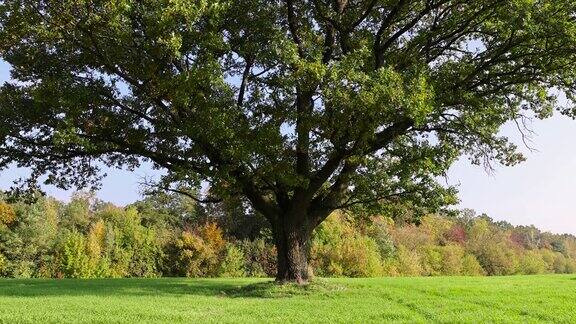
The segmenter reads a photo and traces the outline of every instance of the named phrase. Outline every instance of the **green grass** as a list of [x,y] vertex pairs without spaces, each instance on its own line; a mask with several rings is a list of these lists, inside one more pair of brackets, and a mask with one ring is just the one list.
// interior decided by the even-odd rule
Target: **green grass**
[[0,322],[10,323],[25,322],[43,323],[50,322],[170,322],[355,322],[359,323],[388,321],[401,322],[541,322],[576,322],[576,275],[550,275],[545,276],[393,278],[357,279],[322,279],[304,288],[293,286],[278,286],[263,279],[130,279],[72,280],[0,280]]

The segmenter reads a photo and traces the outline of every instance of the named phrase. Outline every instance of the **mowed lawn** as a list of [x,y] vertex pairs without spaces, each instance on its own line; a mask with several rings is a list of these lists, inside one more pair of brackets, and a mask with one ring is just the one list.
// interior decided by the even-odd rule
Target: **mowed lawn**
[[548,275],[544,276],[477,277],[378,278],[368,279],[321,279],[307,288],[281,287],[270,283],[265,279],[109,279],[87,280],[0,280],[0,322],[8,323],[29,322],[39,323],[92,322],[176,323],[181,322],[319,322],[327,323],[336,322],[457,322],[576,322],[576,275]]

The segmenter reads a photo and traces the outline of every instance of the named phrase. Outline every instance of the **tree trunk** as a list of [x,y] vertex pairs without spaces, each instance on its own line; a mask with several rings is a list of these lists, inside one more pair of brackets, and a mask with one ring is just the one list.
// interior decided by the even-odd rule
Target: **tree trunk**
[[285,218],[284,221],[279,221],[273,225],[273,231],[277,253],[277,269],[276,282],[285,283],[293,282],[299,284],[303,284],[307,283],[309,279],[308,258],[310,236],[313,229],[309,228],[305,222],[300,222],[300,224],[294,224],[293,219]]

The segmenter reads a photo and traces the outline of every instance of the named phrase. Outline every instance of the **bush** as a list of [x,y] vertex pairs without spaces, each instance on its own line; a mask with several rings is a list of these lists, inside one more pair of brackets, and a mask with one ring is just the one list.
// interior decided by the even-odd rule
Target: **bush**
[[562,254],[558,253],[555,260],[554,259],[553,268],[553,272],[556,273],[569,273],[567,270],[569,260]]
[[567,259],[566,262],[565,272],[571,274],[576,273],[576,260],[571,259]]
[[402,245],[407,248],[411,250],[416,250],[424,248],[426,246],[433,245],[433,240],[429,233],[423,229],[414,225],[410,224],[402,227],[398,227],[391,233],[394,240],[396,246]]
[[382,275],[383,271],[379,248],[375,240],[357,231],[356,227],[348,220],[344,214],[338,213],[334,213],[316,230],[311,249],[311,265],[317,275],[324,276],[372,277]]
[[424,275],[433,276],[442,275],[442,263],[443,259],[442,252],[442,247],[438,246],[428,246],[422,250],[422,266],[423,270],[422,271]]
[[34,275],[36,266],[33,261],[27,260],[19,260],[15,261],[10,264],[10,269],[11,271],[10,276],[16,278],[32,278]]
[[[53,199],[40,197],[36,203],[19,202],[7,205],[0,194],[0,275],[14,277],[76,277],[233,276],[274,277],[276,270],[276,251],[269,231],[248,229],[244,232],[243,223],[218,217],[233,217],[226,208],[211,212],[194,203],[166,196],[159,201],[154,200],[124,208],[99,202],[87,193],[74,196],[70,203],[64,205]],[[365,215],[337,212],[331,215],[315,232],[309,246],[310,265],[319,276],[346,276],[361,277],[385,275],[397,276],[438,275],[493,275],[551,273],[576,273],[576,236],[541,233],[536,227],[514,227],[505,223],[497,223],[485,216],[475,217],[462,216],[458,219],[441,215],[428,215],[423,218],[420,226],[395,223],[389,218],[380,216],[368,220]],[[234,216],[247,214],[239,205],[234,208]]]
[[107,237],[106,241],[107,249],[107,258],[110,263],[110,276],[115,278],[124,277],[130,277],[130,264],[132,257],[133,253],[129,249],[129,247],[123,247],[121,242],[116,240],[116,238],[122,235],[119,229],[112,228],[107,231]]
[[197,232],[184,231],[176,241],[177,257],[176,257],[180,270],[179,272],[189,277],[202,277],[206,276],[211,277],[217,276],[220,268],[220,264],[225,252],[225,243],[222,231],[215,223],[205,223]]
[[548,267],[547,263],[546,263],[539,252],[534,250],[530,250],[525,253],[521,259],[519,266],[519,272],[523,274],[542,274],[546,272]]
[[381,276],[383,272],[382,265],[378,248],[374,240],[366,236],[356,236],[343,241],[343,246],[341,246],[342,256],[339,263],[342,268],[342,275],[349,277],[368,277]]
[[396,269],[399,275],[404,276],[419,276],[425,273],[424,269],[422,265],[421,257],[416,251],[408,249],[402,245],[398,247],[398,259]]
[[134,244],[128,248],[131,250],[130,271],[130,276],[145,277],[155,277],[159,276],[159,261],[161,258],[161,251],[156,241],[156,234],[154,229],[148,229],[142,228],[133,239]]
[[12,224],[16,219],[16,214],[13,208],[8,204],[4,202],[0,202],[0,225],[4,224],[4,225],[8,226]]
[[552,269],[554,273],[565,273],[567,274],[576,273],[576,260],[571,259],[560,253],[556,253],[556,256],[554,262],[552,266]]
[[517,258],[513,250],[508,247],[504,242],[492,241],[475,248],[473,252],[482,267],[488,275],[508,275],[513,274],[517,271],[518,262]]
[[465,253],[464,249],[460,245],[452,244],[441,248],[442,261],[441,274],[444,275],[458,275],[462,274],[463,266],[463,260]]
[[371,226],[369,227],[368,236],[373,239],[376,244],[378,248],[379,253],[382,260],[386,260],[395,257],[396,253],[396,248],[389,229],[392,225],[390,222],[391,220],[387,218],[379,217],[374,219],[373,220]]
[[276,249],[274,245],[267,243],[262,237],[254,240],[243,240],[240,244],[240,248],[245,256],[244,267],[247,276],[256,277],[271,277],[275,275],[276,271]]
[[559,253],[548,249],[541,249],[537,250],[542,259],[545,263],[545,271],[548,272],[554,272],[554,264]]
[[448,242],[452,242],[457,243],[462,245],[466,242],[467,238],[466,229],[460,224],[455,224],[445,233],[444,234],[444,240]]
[[215,268],[218,263],[217,256],[213,250],[208,246],[200,236],[190,232],[183,232],[181,236],[176,243],[179,250],[178,259],[182,273],[183,274],[188,277],[196,277],[207,276],[211,274],[210,270]]
[[463,267],[462,262],[465,252],[461,246],[453,244],[452,245],[442,246],[429,246],[424,249],[423,258],[423,263],[424,273],[431,276],[442,275],[460,275]]
[[87,249],[90,256],[97,259],[101,257],[104,250],[104,246],[106,235],[106,226],[103,220],[99,220],[99,221],[93,224],[92,225],[88,234],[87,245]]
[[478,276],[485,275],[486,273],[474,255],[468,254],[463,257],[462,262],[462,268],[461,273],[462,275],[471,276]]
[[88,278],[94,275],[94,268],[86,249],[86,246],[84,236],[77,232],[71,232],[64,240],[61,250],[61,271],[67,278]]
[[434,244],[445,244],[445,237],[446,233],[450,231],[454,224],[451,220],[445,217],[439,215],[435,215],[427,215],[422,218],[420,228],[429,235]]
[[401,276],[401,275],[398,268],[399,264],[398,260],[395,258],[393,259],[389,259],[384,261],[382,266],[383,270],[383,276],[388,276],[392,277]]
[[225,256],[220,268],[219,272],[219,276],[224,277],[242,277],[246,275],[244,264],[245,260],[245,256],[243,252],[240,248],[233,244],[227,244],[226,249]]
[[6,268],[7,268],[8,261],[0,252],[0,276],[3,276],[5,273]]

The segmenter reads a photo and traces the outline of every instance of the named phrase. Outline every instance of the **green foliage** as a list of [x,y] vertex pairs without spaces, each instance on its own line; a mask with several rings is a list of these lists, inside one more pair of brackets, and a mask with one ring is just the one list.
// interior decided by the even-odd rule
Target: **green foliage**
[[368,227],[368,236],[372,238],[375,242],[378,248],[379,253],[382,260],[392,259],[396,254],[396,247],[392,238],[390,234],[390,229],[393,225],[390,220],[390,219],[382,217],[377,217],[372,220],[372,224]]
[[486,273],[474,255],[468,254],[466,255],[465,255],[462,261],[462,275],[473,276],[485,275]]
[[413,250],[410,250],[400,245],[398,252],[398,261],[397,270],[399,275],[406,276],[418,276],[423,275],[425,270],[422,263],[422,258],[419,253]]
[[510,275],[516,273],[518,265],[518,261],[517,256],[514,251],[507,246],[505,242],[486,242],[479,247],[474,248],[473,253],[481,265],[488,275]]
[[245,268],[247,276],[256,277],[271,277],[275,275],[276,271],[276,248],[261,237],[252,241],[246,239],[246,240],[241,241],[239,245],[245,256]]
[[449,245],[445,246],[433,246],[429,247],[424,250],[424,261],[425,273],[429,275],[460,275],[463,271],[463,262],[465,251],[460,245]]
[[40,275],[38,271],[40,268],[49,269],[46,264],[53,264],[54,260],[53,255],[50,251],[53,251],[57,241],[57,219],[55,218],[55,207],[51,200],[43,198],[32,204],[16,203],[10,206],[15,211],[16,218],[10,228],[0,226],[0,251],[8,260],[6,268],[4,272],[13,277],[32,277]]
[[311,262],[317,276],[341,276],[358,277],[377,276],[381,275],[383,271],[380,251],[378,245],[375,240],[367,236],[356,231],[354,226],[345,214],[338,213],[334,213],[318,228],[312,244],[311,257]]
[[83,193],[76,193],[72,199],[70,203],[65,206],[61,220],[64,227],[70,229],[74,229],[81,232],[85,232],[90,224],[91,220],[90,215],[91,200],[95,198],[89,194]]
[[4,275],[4,271],[7,266],[7,260],[0,252],[0,276],[2,276]]
[[226,277],[245,277],[246,273],[244,268],[245,256],[242,250],[238,247],[232,244],[228,244],[226,247],[226,251],[225,256],[220,266],[219,272],[219,276]]
[[[211,214],[209,209],[201,210],[202,217],[190,217],[190,210],[185,208],[155,208],[149,198],[125,208],[119,207],[94,200],[90,194],[78,194],[67,205],[50,198],[42,198],[33,203],[16,202],[4,204],[14,211],[14,221],[8,226],[0,226],[0,276],[22,278],[38,277],[49,278],[157,277],[162,276],[215,277],[273,277],[276,271],[276,252],[269,231],[261,230],[258,235],[239,231],[236,223],[221,220],[228,212],[238,215],[239,208],[223,209]],[[537,228],[497,223],[485,216],[461,215],[425,215],[419,225],[407,224],[402,219],[397,223],[385,216],[372,217],[348,212],[334,212],[315,232],[309,246],[310,266],[313,273],[321,277],[432,276],[536,274],[551,273],[576,273],[576,236],[542,233]],[[163,200],[163,206],[181,206],[179,201]],[[161,216],[161,221],[152,221],[156,212]],[[69,214],[74,210],[78,211],[82,216]],[[231,230],[221,227],[231,225]],[[171,199],[181,199],[173,195]],[[183,217],[185,221],[175,221]],[[254,239],[246,237],[256,235]]]
[[[524,274],[542,274],[546,272],[548,265],[540,253],[536,250],[531,250],[525,253],[522,257],[519,266],[519,270]],[[562,271],[558,272],[562,274]]]
[[93,261],[88,254],[86,248],[86,242],[84,236],[76,232],[71,232],[68,236],[64,238],[61,250],[61,270],[64,276],[72,278],[90,278],[95,274]]
[[[198,223],[194,201],[200,198],[242,199],[260,221],[220,220],[226,234],[254,240],[265,224],[280,232],[277,222],[281,217],[291,217],[292,228],[315,227],[334,210],[357,208],[372,214],[390,212],[398,206],[409,205],[415,219],[457,202],[455,190],[438,181],[460,156],[468,156],[472,163],[513,165],[525,160],[520,151],[499,131],[504,124],[526,118],[549,118],[555,111],[576,116],[576,50],[575,0],[446,0],[266,1],[101,0],[97,1],[5,0],[0,2],[0,58],[11,66],[11,80],[0,86],[0,170],[15,164],[31,169],[30,178],[22,182],[33,190],[41,180],[64,189],[97,187],[101,179],[100,166],[135,168],[145,161],[164,172],[156,187],[179,191],[186,187],[190,199],[174,206],[155,206],[163,215],[156,221],[146,211],[154,201],[134,206],[144,218],[139,225],[183,227],[185,222]],[[104,255],[116,268],[115,275],[154,275],[161,268],[151,265],[155,233],[116,222],[125,220],[116,218],[111,224],[109,246]],[[516,256],[507,243],[480,249],[483,236],[473,231],[471,250],[490,274],[515,272],[503,259]],[[365,231],[352,237],[348,250],[366,244],[368,253],[355,262],[342,245],[333,268],[346,274],[347,263],[358,262],[371,269],[356,274],[378,273],[372,245],[379,247],[379,257],[388,254],[380,241],[374,242]],[[205,264],[211,269],[187,273],[214,273],[216,250],[204,242],[202,234],[189,232],[194,237],[180,236],[181,262]],[[423,223],[427,230],[399,229],[395,243],[413,251],[428,245],[442,245],[443,224],[434,223],[442,218]],[[75,196],[60,218],[63,227],[85,235],[94,221],[93,202]],[[568,255],[568,246],[552,240],[546,247],[519,234],[517,243],[526,249],[545,248]],[[14,243],[21,248],[22,270],[46,249],[30,250],[38,245]],[[441,271],[439,251],[429,250],[430,273]],[[208,197],[192,198],[207,181],[211,186]],[[191,212],[180,217],[163,217],[174,208]],[[307,235],[315,228],[303,228]]]
[[180,227],[187,222],[196,222],[200,220],[202,211],[199,205],[194,201],[186,196],[174,193],[156,192],[152,194],[148,195],[142,200],[135,203],[130,206],[136,209],[142,220],[142,224],[147,227],[170,228],[172,229]]

